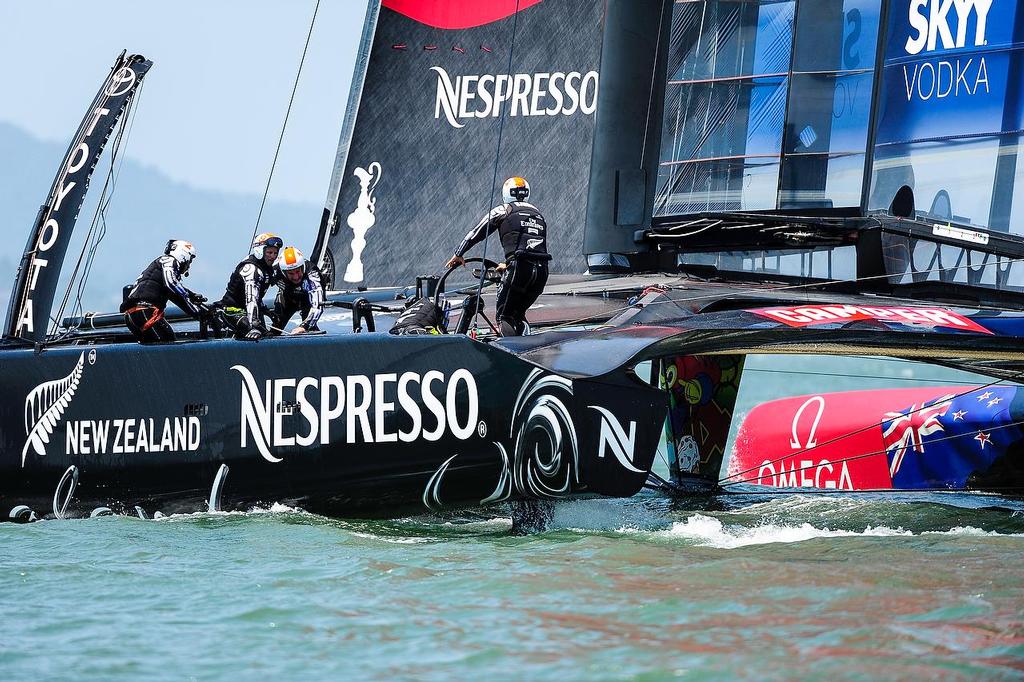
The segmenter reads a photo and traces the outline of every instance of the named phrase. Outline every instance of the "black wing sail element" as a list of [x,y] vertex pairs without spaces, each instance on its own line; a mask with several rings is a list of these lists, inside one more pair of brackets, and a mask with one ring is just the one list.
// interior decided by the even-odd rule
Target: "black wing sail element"
[[27,438],[22,455],[22,466],[31,447],[38,456],[45,456],[45,447],[57,424],[62,417],[77,389],[83,372],[85,353],[82,352],[74,369],[64,378],[45,382],[33,389],[26,398],[24,415]]
[[582,250],[588,175],[597,101],[605,0],[521,0],[517,2],[372,0],[314,258],[326,270],[336,269],[334,287],[383,286],[408,282],[447,258],[468,230],[500,200],[502,178],[521,175],[529,180],[537,206],[550,224],[559,226],[550,233],[554,272],[582,272],[585,268]]
[[152,63],[139,55],[126,55],[122,51],[89,107],[69,147],[45,202],[41,208],[21,260],[4,330],[4,336],[40,343],[46,340],[52,304],[65,254],[70,243],[74,225],[88,188],[91,176],[106,143]]

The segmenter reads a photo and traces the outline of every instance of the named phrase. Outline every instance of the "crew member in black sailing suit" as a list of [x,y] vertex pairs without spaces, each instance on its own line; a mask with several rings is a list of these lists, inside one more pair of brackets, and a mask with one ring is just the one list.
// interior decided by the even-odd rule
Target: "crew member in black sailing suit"
[[249,257],[238,264],[230,277],[224,296],[217,305],[223,308],[229,324],[234,326],[236,338],[256,341],[264,337],[268,332],[264,320],[265,316],[269,317],[269,312],[263,302],[263,298],[269,288],[276,280],[274,265],[284,241],[279,237],[270,233],[262,233],[255,238]]
[[127,295],[121,307],[126,325],[140,343],[171,342],[175,341],[175,333],[163,315],[169,299],[182,310],[197,319],[206,318],[207,309],[202,305],[207,299],[183,286],[180,278],[187,276],[189,268],[198,253],[190,242],[179,240],[170,240],[167,244],[163,255],[154,260],[140,275]]
[[284,248],[277,262],[279,291],[275,303],[272,318],[276,333],[281,333],[294,314],[300,312],[303,320],[288,334],[299,334],[318,330],[317,323],[322,313],[325,297],[319,268],[308,261],[298,248],[289,246]]
[[450,268],[464,263],[464,255],[473,246],[482,241],[493,232],[497,230],[506,260],[496,268],[503,273],[496,300],[496,313],[502,336],[519,336],[524,332],[526,312],[542,293],[548,277],[548,262],[551,258],[546,247],[546,221],[537,208],[526,201],[530,192],[528,183],[521,176],[506,179],[502,189],[504,203],[492,209],[466,236],[446,266]]

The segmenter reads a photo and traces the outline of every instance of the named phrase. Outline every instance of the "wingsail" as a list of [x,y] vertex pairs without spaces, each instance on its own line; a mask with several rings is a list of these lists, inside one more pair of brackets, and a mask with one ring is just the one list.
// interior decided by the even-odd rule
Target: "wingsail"
[[499,201],[502,178],[513,175],[528,177],[549,224],[558,226],[551,236],[556,271],[583,272],[582,246],[598,90],[604,0],[521,0],[517,2],[384,0],[371,5],[319,241],[328,243],[318,260],[334,271],[334,286],[403,284],[446,258],[477,219]]

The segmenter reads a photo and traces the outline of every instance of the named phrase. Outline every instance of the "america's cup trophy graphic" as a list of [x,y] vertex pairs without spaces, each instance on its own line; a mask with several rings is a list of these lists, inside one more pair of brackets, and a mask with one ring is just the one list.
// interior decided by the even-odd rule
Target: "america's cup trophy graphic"
[[347,216],[347,223],[354,233],[354,237],[351,242],[352,259],[347,266],[343,279],[348,282],[360,282],[364,280],[363,264],[361,260],[361,254],[366,245],[366,234],[375,223],[375,205],[376,199],[372,194],[381,177],[382,171],[381,165],[377,162],[369,164],[369,170],[357,166],[354,175],[359,179],[360,191],[356,209]]

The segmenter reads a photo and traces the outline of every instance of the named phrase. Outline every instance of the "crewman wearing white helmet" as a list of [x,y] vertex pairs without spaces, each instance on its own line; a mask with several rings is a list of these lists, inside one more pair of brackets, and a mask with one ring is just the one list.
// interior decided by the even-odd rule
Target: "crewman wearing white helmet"
[[224,295],[218,304],[224,311],[230,324],[234,325],[236,338],[256,341],[264,337],[268,332],[264,318],[269,312],[263,302],[263,297],[276,278],[274,265],[284,241],[278,236],[271,233],[262,233],[254,239],[249,256],[237,265],[230,278]]
[[205,318],[209,311],[203,304],[207,299],[185,287],[180,280],[187,275],[191,264],[198,254],[192,243],[184,240],[168,240],[163,254],[150,263],[140,275],[128,293],[121,307],[126,325],[140,343],[171,342],[175,340],[175,332],[163,316],[168,301],[175,303],[180,309],[197,319]]
[[325,298],[320,269],[316,265],[308,261],[299,249],[289,245],[281,251],[277,261],[277,284],[279,288],[272,316],[273,324],[279,334],[283,332],[287,324],[296,312],[300,312],[302,317],[300,323],[287,333],[292,334],[299,334],[318,330],[317,323],[322,313]]
[[502,189],[503,203],[495,207],[468,233],[446,265],[451,268],[465,263],[464,256],[468,250],[494,232],[498,232],[505,260],[497,269],[503,273],[496,300],[496,313],[502,336],[520,335],[524,332],[526,312],[542,293],[548,277],[548,261],[552,260],[547,250],[547,227],[545,219],[536,207],[526,201],[530,194],[529,184],[523,177],[512,177],[505,181]]

